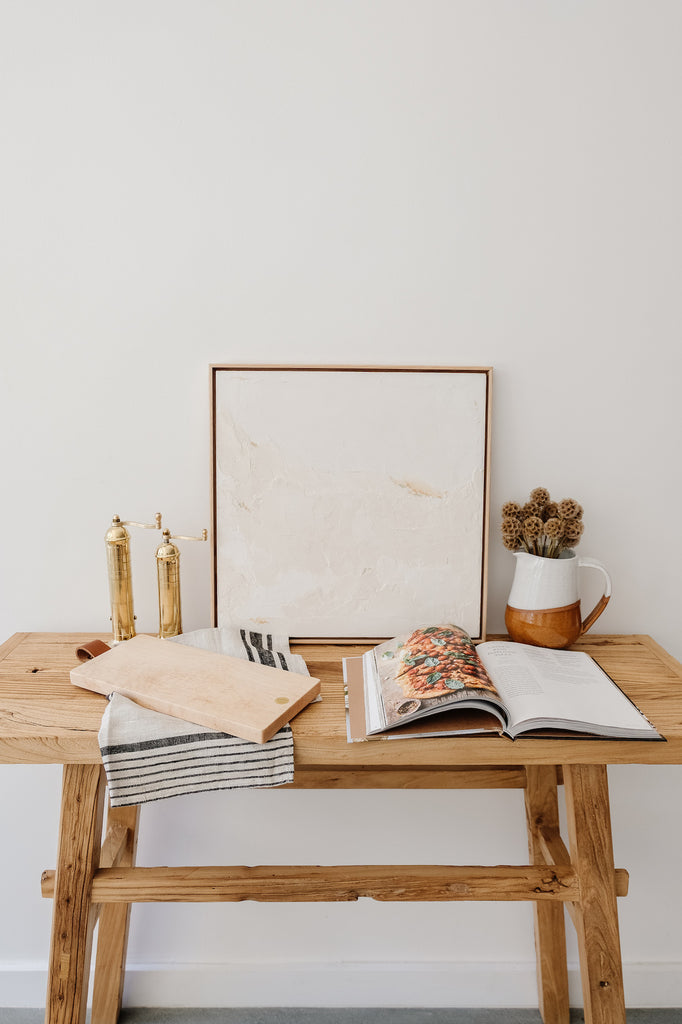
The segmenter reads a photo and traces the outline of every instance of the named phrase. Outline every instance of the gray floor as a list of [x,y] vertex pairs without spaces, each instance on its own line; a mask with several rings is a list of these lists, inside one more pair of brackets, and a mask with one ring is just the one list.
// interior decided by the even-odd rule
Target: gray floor
[[[118,1024],[541,1024],[539,1011],[531,1009],[322,1009],[309,1008],[225,1009],[221,1008],[205,1009],[174,1009],[136,1008],[122,1011]],[[682,1024],[682,1009],[627,1009],[627,1024]],[[9,1009],[0,1007],[0,1024],[43,1024],[44,1012],[40,1009]],[[584,1018],[581,1010],[572,1010],[570,1024],[583,1024]]]

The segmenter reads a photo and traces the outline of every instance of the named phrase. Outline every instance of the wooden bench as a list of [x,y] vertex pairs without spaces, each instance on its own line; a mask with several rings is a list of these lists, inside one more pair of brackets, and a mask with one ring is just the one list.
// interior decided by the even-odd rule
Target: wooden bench
[[[530,900],[534,902],[539,1004],[545,1024],[568,1024],[569,1006],[563,907],[568,909],[578,936],[585,1014],[587,1024],[625,1024],[625,1013],[616,898],[627,893],[627,872],[614,868],[607,779],[608,764],[682,764],[682,667],[647,636],[593,636],[575,646],[590,653],[650,719],[668,742],[567,739],[510,739],[488,736],[347,744],[341,658],[365,649],[359,646],[317,644],[293,645],[323,684],[323,701],[306,709],[294,719],[296,788],[524,788],[530,863],[496,867],[437,865],[142,867],[135,866],[139,808],[109,808],[103,829],[106,786],[96,739],[105,699],[70,685],[69,670],[76,664],[75,647],[95,634],[17,633],[0,648],[0,763],[59,763],[64,765],[57,868],[42,875],[43,894],[54,899],[46,1019],[49,1024],[84,1023],[94,923],[100,918],[93,991],[92,1024],[115,1024],[121,1005],[130,904],[140,901],[337,901],[371,897],[378,900]],[[559,797],[563,783],[568,825],[568,846],[559,832]]]

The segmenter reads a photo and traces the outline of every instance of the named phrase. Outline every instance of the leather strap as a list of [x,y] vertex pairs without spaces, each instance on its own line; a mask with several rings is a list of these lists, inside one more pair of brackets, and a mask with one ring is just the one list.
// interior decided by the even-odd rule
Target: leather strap
[[96,639],[83,644],[75,650],[79,661],[84,662],[94,658],[110,650],[110,646],[101,640]]

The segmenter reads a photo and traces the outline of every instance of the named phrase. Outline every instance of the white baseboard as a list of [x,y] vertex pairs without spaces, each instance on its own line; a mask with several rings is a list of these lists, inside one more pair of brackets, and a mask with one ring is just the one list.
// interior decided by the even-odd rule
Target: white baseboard
[[[537,1005],[535,963],[368,963],[308,964],[295,962],[272,964],[132,964],[127,968],[124,1006],[259,1007],[321,1007],[531,1007]],[[626,1002],[629,1007],[682,1007],[682,964],[678,963],[624,964]],[[36,1007],[44,1005],[47,975],[44,963],[0,963],[0,1007]],[[583,1004],[576,964],[569,967],[571,1006],[579,1007]]]

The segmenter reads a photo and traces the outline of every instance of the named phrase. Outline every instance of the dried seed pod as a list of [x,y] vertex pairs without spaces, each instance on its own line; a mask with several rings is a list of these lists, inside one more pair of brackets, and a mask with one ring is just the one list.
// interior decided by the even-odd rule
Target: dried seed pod
[[510,518],[516,518],[520,516],[521,512],[521,507],[518,503],[511,501],[504,503],[501,510],[503,519]]
[[584,530],[584,524],[580,521],[576,519],[571,519],[564,522],[563,527],[563,537],[573,545],[578,543]]
[[553,516],[544,523],[544,532],[546,536],[552,539],[556,539],[562,535],[562,523],[560,519]]
[[536,487],[530,493],[530,502],[536,505],[543,507],[550,501],[550,495],[548,489],[541,487]]
[[565,520],[572,520],[581,518],[583,513],[583,509],[575,499],[567,498],[559,502],[558,507],[558,515]]
[[530,540],[535,540],[543,533],[543,524],[541,519],[536,516],[530,516],[523,521],[523,533],[526,538]]
[[503,533],[509,534],[520,538],[522,531],[522,526],[521,522],[518,518],[506,517],[502,519],[501,529]]

